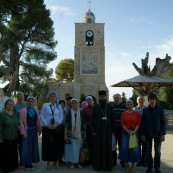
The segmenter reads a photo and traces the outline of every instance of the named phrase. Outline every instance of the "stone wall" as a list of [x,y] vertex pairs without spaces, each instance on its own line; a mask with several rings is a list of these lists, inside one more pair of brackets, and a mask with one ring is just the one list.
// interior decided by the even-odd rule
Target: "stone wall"
[[58,100],[65,100],[65,96],[68,92],[71,96],[73,93],[73,89],[74,83],[72,82],[52,82],[54,83],[50,83],[49,86],[49,94],[52,90],[53,91],[57,92],[58,96]]
[[107,88],[105,84],[92,84],[94,85],[88,84],[77,84],[73,82],[51,82],[53,83],[49,83],[48,88],[45,88],[42,93],[39,99],[39,108],[41,107],[43,103],[48,102],[49,93],[53,91],[57,92],[58,96],[58,100],[65,100],[65,96],[66,94],[70,94],[73,97],[79,100],[80,102],[80,98],[81,94],[84,94],[85,96],[90,95],[94,96],[98,102],[98,91],[101,90],[106,90],[107,92],[107,98],[109,98],[109,93]]

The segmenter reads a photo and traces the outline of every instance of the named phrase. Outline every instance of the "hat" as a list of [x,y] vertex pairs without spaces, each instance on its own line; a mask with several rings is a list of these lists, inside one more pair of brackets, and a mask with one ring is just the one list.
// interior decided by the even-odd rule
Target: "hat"
[[78,104],[78,100],[74,98],[72,98],[71,102],[76,101]]
[[53,91],[49,93],[49,97],[52,95],[56,95],[57,98],[57,93],[54,91]]
[[32,96],[28,96],[27,99],[27,101],[31,99],[33,99],[35,102],[35,98]]
[[106,91],[104,90],[100,90],[99,92],[99,96],[104,95],[102,96],[106,96]]
[[83,106],[83,104],[87,104],[86,100],[85,102],[84,100],[82,103]]
[[133,101],[131,100],[127,100],[126,103],[132,103],[133,105]]
[[92,96],[88,96],[87,95],[86,100],[89,99],[93,100],[93,97]]

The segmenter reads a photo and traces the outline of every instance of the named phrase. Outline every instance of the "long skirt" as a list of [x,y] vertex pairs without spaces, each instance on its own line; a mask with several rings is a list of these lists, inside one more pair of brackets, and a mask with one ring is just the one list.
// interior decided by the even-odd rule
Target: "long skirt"
[[0,168],[5,172],[11,171],[16,168],[17,168],[18,164],[18,160],[17,145],[17,141],[15,140],[3,140],[3,143],[0,144]]
[[90,157],[90,163],[92,163],[93,153],[93,137],[92,133],[89,126],[88,128],[87,126],[87,140],[88,146]]
[[48,128],[43,127],[42,138],[42,160],[45,161],[54,161],[61,160],[63,156],[64,152],[64,132],[61,132],[57,133],[53,131],[48,129]]
[[63,160],[73,163],[78,163],[79,161],[80,152],[83,144],[83,139],[80,139],[80,141],[77,140],[79,139],[69,138],[68,139],[70,143],[71,144],[65,144],[64,155]]
[[27,137],[25,140],[23,137],[22,142],[21,153],[20,160],[20,164],[23,165],[32,165],[32,163],[38,163],[40,160],[39,155],[38,138],[37,133],[37,129],[28,129],[27,132]]
[[119,159],[125,162],[131,162],[133,163],[138,162],[136,163],[140,162],[139,144],[138,133],[136,133],[137,140],[138,144],[138,147],[130,149],[128,148],[129,142],[129,134],[124,130],[122,130],[122,134],[119,153]]

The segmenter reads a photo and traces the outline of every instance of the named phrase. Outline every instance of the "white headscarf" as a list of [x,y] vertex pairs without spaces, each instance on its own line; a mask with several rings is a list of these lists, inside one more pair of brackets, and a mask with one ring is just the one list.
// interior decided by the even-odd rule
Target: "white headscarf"
[[32,96],[28,96],[27,99],[27,101],[31,99],[33,99],[35,102],[35,98]]
[[86,99],[87,102],[87,99],[91,99],[92,100],[92,104],[94,104],[93,97],[91,96],[87,96]]
[[[72,123],[72,135],[77,139],[80,141],[81,137],[81,123],[80,110],[78,106],[77,112],[74,112],[73,108],[72,110],[71,108]],[[74,98],[70,101],[73,102],[74,101],[78,103],[79,104],[77,99]],[[76,113],[76,118],[75,116]]]

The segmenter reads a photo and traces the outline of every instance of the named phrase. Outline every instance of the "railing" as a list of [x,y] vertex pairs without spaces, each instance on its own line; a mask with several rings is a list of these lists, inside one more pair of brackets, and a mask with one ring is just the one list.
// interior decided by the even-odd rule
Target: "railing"
[[169,124],[169,119],[172,118],[173,118],[173,110],[163,110],[165,111],[166,121],[166,128],[168,128]]

